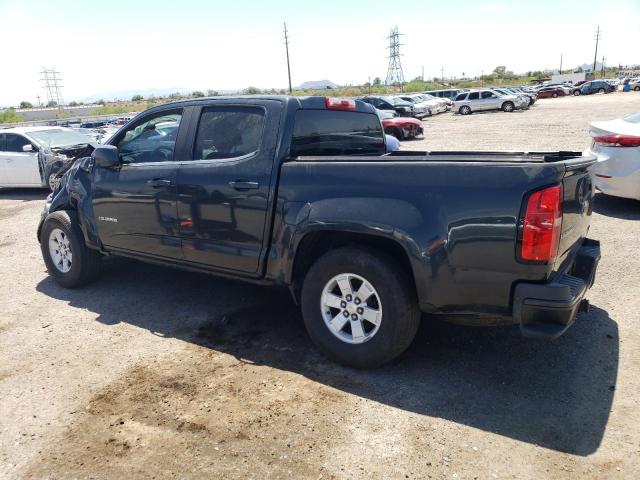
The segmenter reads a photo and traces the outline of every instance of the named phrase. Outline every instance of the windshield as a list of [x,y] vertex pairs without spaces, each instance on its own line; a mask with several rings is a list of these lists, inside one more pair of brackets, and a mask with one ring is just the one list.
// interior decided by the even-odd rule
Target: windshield
[[633,114],[627,116],[623,118],[624,121],[632,123],[640,123],[640,112]]
[[84,134],[73,131],[74,130],[59,128],[61,129],[50,129],[39,131],[34,131],[26,134],[40,144],[48,148],[53,148],[57,147],[68,146],[92,142],[92,138]]

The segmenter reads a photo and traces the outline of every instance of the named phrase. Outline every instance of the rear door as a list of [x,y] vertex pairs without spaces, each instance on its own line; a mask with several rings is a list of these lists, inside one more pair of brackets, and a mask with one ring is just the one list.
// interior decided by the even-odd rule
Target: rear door
[[282,105],[279,101],[257,100],[251,103],[217,102],[213,106],[195,107],[189,137],[192,141],[187,160],[181,163],[177,176],[178,196],[178,219],[185,260],[210,268],[256,274],[269,244],[265,234],[274,163]]
[[180,158],[176,155],[187,131],[182,120],[186,109],[177,108],[149,113],[142,116],[108,143],[118,147],[122,166],[113,169],[93,166],[92,204],[100,239],[109,249],[171,259],[182,259],[182,250],[178,232],[176,204],[176,177]]
[[[38,187],[43,185],[38,156],[38,152],[37,148],[32,142],[22,135],[13,133],[5,133],[5,145],[3,155],[6,170],[7,184],[11,185],[28,186]],[[23,151],[26,146],[31,147],[32,151]]]

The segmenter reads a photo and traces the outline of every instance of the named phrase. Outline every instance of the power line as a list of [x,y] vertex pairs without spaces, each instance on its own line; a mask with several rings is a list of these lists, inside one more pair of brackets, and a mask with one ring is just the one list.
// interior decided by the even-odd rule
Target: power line
[[595,49],[593,67],[592,71],[593,71],[594,75],[596,70],[597,56],[599,39],[601,38],[600,30],[598,25],[595,38],[596,43],[595,44]]
[[291,74],[290,68],[289,49],[288,50],[289,43],[287,27],[285,21],[284,26],[284,35],[286,52],[287,66],[288,76],[289,92],[291,95],[292,91]]
[[400,51],[401,42],[400,44],[400,34],[397,26],[391,30],[390,34],[387,38],[389,39],[389,65],[385,85],[399,85],[401,89],[404,83],[404,77],[400,59],[401,56]]

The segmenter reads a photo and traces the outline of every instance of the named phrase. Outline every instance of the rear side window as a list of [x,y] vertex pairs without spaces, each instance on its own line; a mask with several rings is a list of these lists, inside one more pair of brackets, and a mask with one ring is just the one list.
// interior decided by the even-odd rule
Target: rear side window
[[193,159],[198,160],[223,159],[232,158],[248,155],[258,151],[261,143],[264,121],[264,110],[256,107],[215,107],[203,109],[199,123]]
[[461,101],[465,99],[467,95],[467,93],[460,93],[455,99],[455,101]]
[[473,92],[469,94],[468,99],[471,100],[478,100],[479,98],[479,92]]
[[381,155],[385,153],[384,137],[381,124],[377,115],[365,113],[355,112],[320,110],[300,110],[296,113],[291,150],[291,156],[326,156],[349,155]]

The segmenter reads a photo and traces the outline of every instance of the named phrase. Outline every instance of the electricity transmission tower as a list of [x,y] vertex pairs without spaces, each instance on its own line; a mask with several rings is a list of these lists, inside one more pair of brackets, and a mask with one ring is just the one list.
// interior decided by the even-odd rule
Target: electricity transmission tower
[[400,34],[397,26],[391,30],[389,37],[389,62],[386,80],[386,85],[399,85],[401,89],[404,83],[404,77],[400,57],[401,57],[400,50],[401,43],[400,42]]
[[44,67],[41,73],[42,75],[41,81],[46,92],[47,104],[55,102],[58,107],[62,107],[63,101],[61,90],[63,86],[61,83],[62,79],[59,72],[54,69],[46,69]]

